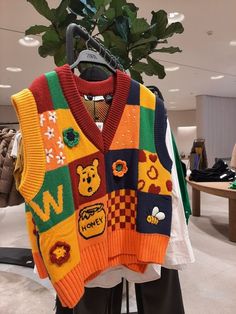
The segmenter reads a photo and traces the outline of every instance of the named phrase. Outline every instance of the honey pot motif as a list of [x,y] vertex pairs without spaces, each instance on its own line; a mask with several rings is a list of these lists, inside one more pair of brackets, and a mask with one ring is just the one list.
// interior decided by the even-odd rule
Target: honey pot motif
[[79,231],[81,235],[83,238],[87,239],[101,235],[104,232],[106,224],[106,217],[105,213],[104,206],[102,203],[98,203],[86,207],[81,210],[79,216]]

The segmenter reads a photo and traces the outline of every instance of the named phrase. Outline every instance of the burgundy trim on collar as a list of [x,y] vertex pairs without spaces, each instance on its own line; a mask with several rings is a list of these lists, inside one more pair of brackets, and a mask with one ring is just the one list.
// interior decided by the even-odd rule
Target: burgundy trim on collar
[[[68,64],[67,64],[57,68],[56,69],[63,92],[73,115],[78,124],[91,142],[103,152],[108,151],[113,138],[117,129],[128,97],[131,81],[130,77],[126,74],[118,70],[117,70],[116,74],[103,81],[95,82],[86,81],[76,76],[71,70]],[[107,115],[102,132],[98,128],[84,105],[80,95],[103,95],[110,94],[113,93],[113,100]]]

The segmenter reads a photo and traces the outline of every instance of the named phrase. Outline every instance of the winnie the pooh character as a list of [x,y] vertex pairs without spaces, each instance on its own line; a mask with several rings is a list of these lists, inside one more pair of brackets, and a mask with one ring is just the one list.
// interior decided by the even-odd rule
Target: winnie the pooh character
[[79,174],[80,178],[78,188],[80,194],[84,196],[90,196],[94,194],[99,188],[101,180],[99,175],[98,172],[98,159],[94,159],[91,166],[90,164],[89,166],[83,168],[80,164],[77,168],[77,173]]

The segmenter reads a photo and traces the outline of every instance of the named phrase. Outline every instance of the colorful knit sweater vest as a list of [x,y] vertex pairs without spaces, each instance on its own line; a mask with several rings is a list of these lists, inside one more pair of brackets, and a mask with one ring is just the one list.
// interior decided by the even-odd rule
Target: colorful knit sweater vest
[[[24,146],[25,165],[20,190],[26,201],[26,216],[34,259],[41,278],[49,277],[58,294],[63,306],[74,307],[83,294],[84,284],[109,267],[121,264],[137,271],[143,271],[141,266],[150,263],[163,263],[170,233],[171,219],[171,185],[170,171],[172,163],[165,144],[166,126],[166,113],[162,101],[146,88],[118,70],[113,77],[101,82],[86,82],[73,74],[67,64],[37,78],[29,88],[11,97],[20,122]],[[105,120],[103,130],[100,131],[86,109],[82,99],[82,95],[105,95],[113,93],[113,99]]]

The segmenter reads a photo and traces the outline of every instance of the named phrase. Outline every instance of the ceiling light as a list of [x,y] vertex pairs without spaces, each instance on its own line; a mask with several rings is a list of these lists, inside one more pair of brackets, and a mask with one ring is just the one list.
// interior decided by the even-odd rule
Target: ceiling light
[[174,89],[170,89],[167,91],[172,92],[177,92],[181,90],[176,88]]
[[184,20],[184,14],[177,12],[172,12],[168,14],[168,23],[170,24],[176,22],[180,22]]
[[0,83],[0,88],[11,88],[11,85],[1,84]]
[[21,45],[29,47],[34,47],[39,46],[40,42],[38,40],[28,36],[24,36],[26,37],[19,39],[19,41],[18,41]]
[[176,104],[176,102],[174,101],[169,101],[169,104],[174,105],[172,104]]
[[21,68],[17,67],[6,67],[6,70],[12,72],[20,72],[23,70]]
[[236,46],[236,41],[234,40],[235,41],[230,41],[229,45],[232,46]]
[[219,75],[217,76],[211,76],[211,79],[214,80],[222,79],[224,76],[225,75]]
[[165,71],[169,72],[168,71],[170,72],[179,70],[181,68],[178,66],[174,66],[176,67],[165,67]]

